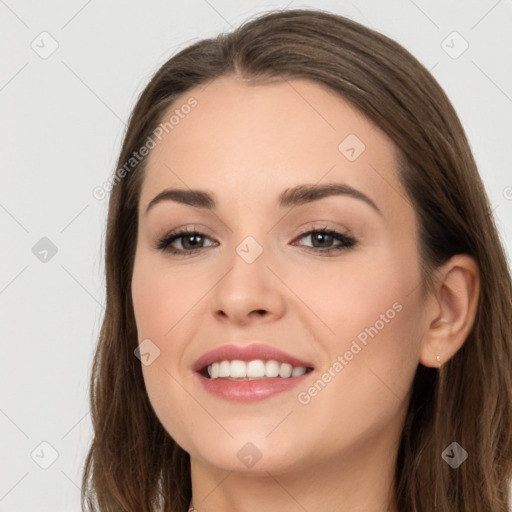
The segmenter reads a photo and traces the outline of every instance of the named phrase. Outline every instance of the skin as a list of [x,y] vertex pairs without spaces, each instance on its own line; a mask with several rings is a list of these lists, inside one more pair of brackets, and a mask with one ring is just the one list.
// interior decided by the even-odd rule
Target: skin
[[[149,338],[160,349],[160,356],[143,369],[146,388],[156,414],[169,434],[190,454],[194,506],[199,512],[278,510],[282,512],[334,510],[374,512],[395,509],[392,485],[395,459],[413,378],[418,364],[435,367],[452,357],[463,343],[473,323],[479,286],[477,266],[468,256],[456,256],[438,270],[433,291],[423,291],[419,261],[416,214],[397,178],[394,143],[376,126],[342,98],[315,82],[301,79],[255,86],[235,77],[225,77],[187,92],[172,107],[171,112],[193,96],[199,103],[150,153],[140,196],[138,234],[132,292],[139,341]],[[191,367],[204,352],[227,343],[247,345],[252,339],[267,343],[314,364],[315,369],[301,386],[259,402],[234,404],[204,391]],[[290,186],[328,183],[344,183],[368,195],[380,209],[380,214],[362,200],[343,195],[329,197],[290,209],[277,207],[277,195]],[[307,404],[298,402],[297,393],[307,391],[349,348],[360,333],[374,324],[397,302],[402,308]],[[161,191],[169,187],[209,190],[219,203],[213,212],[170,201],[160,202],[146,213],[147,204]],[[194,254],[178,256],[155,249],[156,242],[173,229],[192,227],[205,234]],[[328,254],[312,251],[321,246],[306,232],[326,226],[357,239],[355,247]],[[337,147],[348,134],[355,134],[367,146],[356,160],[350,161]],[[254,238],[264,251],[253,263],[247,263],[235,250],[248,235]],[[261,452],[261,459],[249,468],[236,455],[250,441]],[[182,250],[189,239],[175,239],[172,246]],[[341,243],[334,238],[323,247],[335,247]]]

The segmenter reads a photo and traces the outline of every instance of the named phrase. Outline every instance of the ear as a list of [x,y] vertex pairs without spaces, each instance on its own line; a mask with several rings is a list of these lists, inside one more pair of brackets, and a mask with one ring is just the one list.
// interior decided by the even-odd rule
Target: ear
[[[451,358],[462,346],[473,326],[476,314],[480,289],[480,272],[474,259],[468,255],[454,255],[447,263],[437,269],[435,283],[427,304],[426,311],[427,328],[422,340],[420,350],[420,364],[429,367],[439,367]],[[439,362],[435,357],[439,355]]]

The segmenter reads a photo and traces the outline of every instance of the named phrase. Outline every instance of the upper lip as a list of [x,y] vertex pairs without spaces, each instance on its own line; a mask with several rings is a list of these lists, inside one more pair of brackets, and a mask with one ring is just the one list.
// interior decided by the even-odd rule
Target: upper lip
[[205,353],[194,363],[193,368],[195,371],[199,372],[212,363],[227,360],[234,360],[249,361],[257,359],[270,360],[275,360],[281,363],[287,363],[295,367],[308,367],[313,368],[312,364],[306,361],[302,360],[272,346],[262,343],[255,342],[244,346],[229,344],[218,347]]

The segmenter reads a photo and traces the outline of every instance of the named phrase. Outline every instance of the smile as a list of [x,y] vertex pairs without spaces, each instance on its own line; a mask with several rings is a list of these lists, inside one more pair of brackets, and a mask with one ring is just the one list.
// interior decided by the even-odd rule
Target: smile
[[222,378],[252,380],[272,378],[290,378],[300,376],[312,370],[312,367],[294,366],[288,363],[280,363],[275,360],[266,360],[256,359],[247,362],[238,360],[215,362],[205,368],[208,377],[212,379]]

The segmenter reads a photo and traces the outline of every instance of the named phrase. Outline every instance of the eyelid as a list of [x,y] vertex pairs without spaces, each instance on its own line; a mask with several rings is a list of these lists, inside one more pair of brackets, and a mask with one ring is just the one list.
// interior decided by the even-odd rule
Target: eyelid
[[322,219],[318,220],[305,222],[297,228],[298,236],[313,230],[322,230],[324,229],[337,231],[344,235],[348,237],[359,238],[358,234],[354,231],[349,228],[345,225],[331,220],[325,220]]
[[189,224],[183,224],[171,229],[159,229],[155,236],[157,239],[161,239],[172,234],[184,231],[189,232],[200,232],[212,238],[212,230],[204,225],[197,223],[191,223]]

